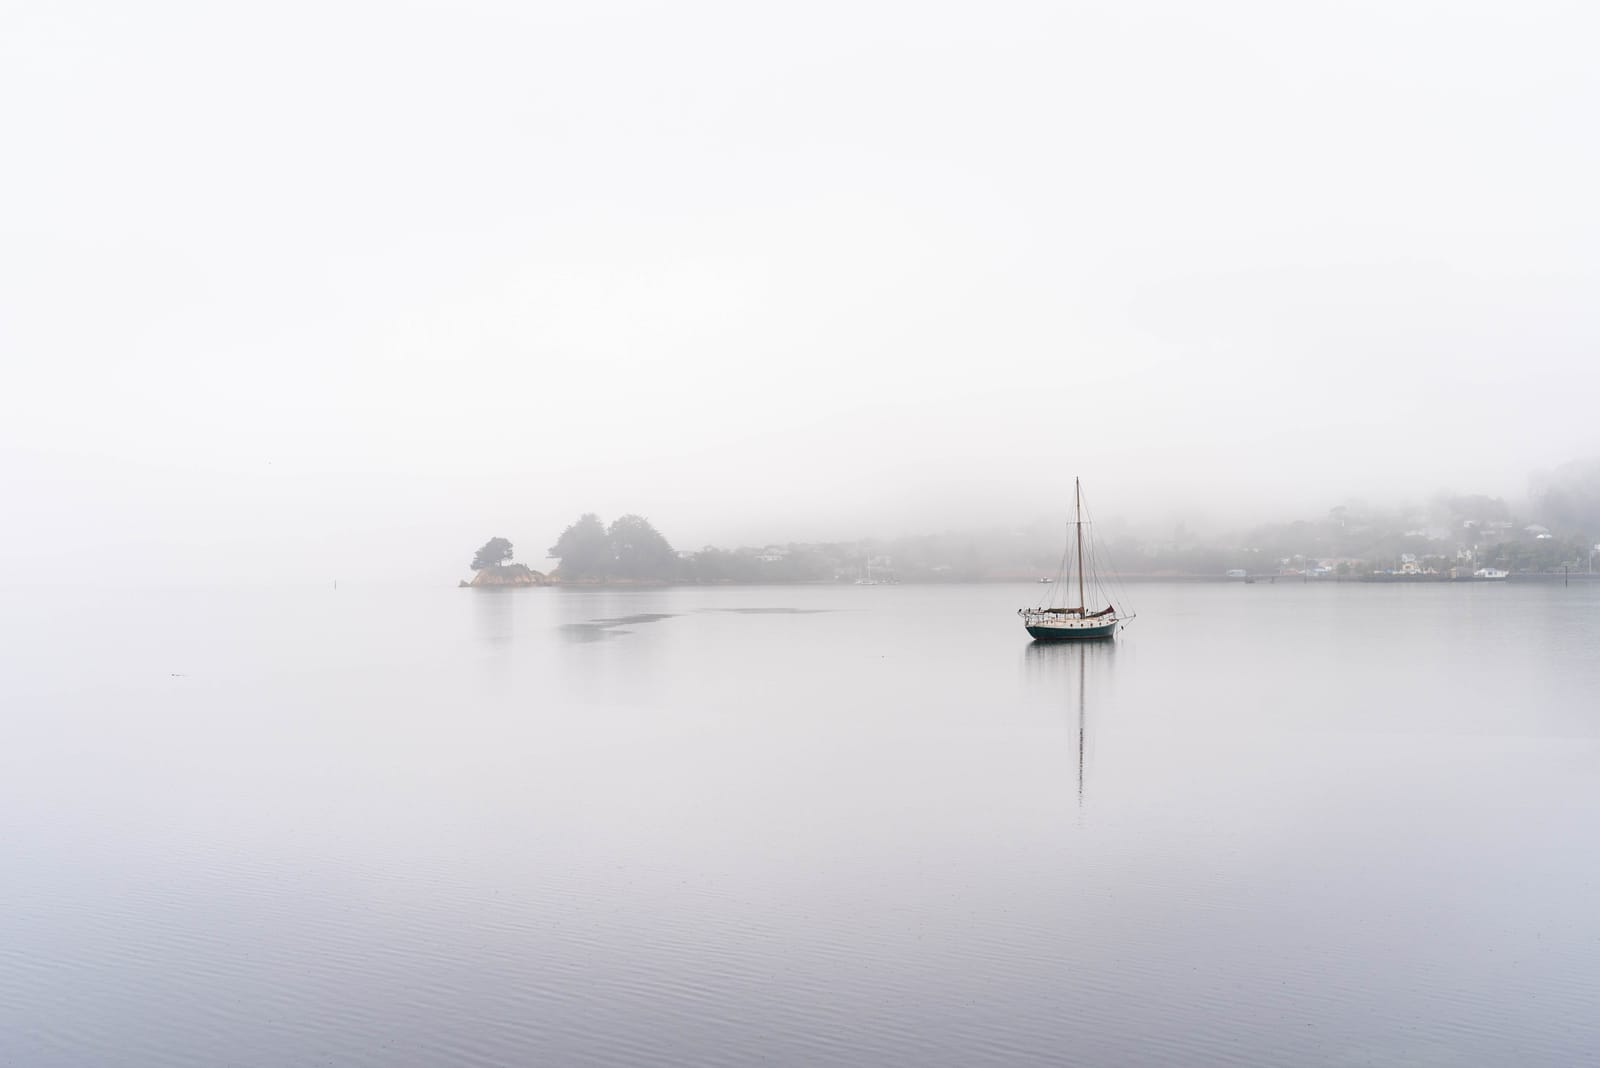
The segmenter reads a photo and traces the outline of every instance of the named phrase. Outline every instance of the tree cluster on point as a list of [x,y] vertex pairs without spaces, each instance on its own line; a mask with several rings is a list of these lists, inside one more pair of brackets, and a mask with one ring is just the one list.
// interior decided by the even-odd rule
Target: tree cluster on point
[[595,513],[586,513],[566,528],[548,552],[548,556],[561,561],[556,575],[564,582],[591,581],[666,582],[679,580],[681,576],[678,557],[664,536],[644,517],[632,514],[619,517],[607,527]]
[[463,582],[459,585],[475,587],[490,587],[544,585],[550,584],[547,577],[521,564],[510,563],[513,553],[513,545],[507,538],[493,537],[476,551],[471,564],[474,576],[471,582]]

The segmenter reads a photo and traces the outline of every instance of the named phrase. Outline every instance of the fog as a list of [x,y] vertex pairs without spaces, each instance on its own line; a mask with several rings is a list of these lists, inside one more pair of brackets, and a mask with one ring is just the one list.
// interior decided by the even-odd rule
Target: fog
[[1400,500],[1447,490],[1517,496],[1534,472],[1598,452],[1600,259],[1600,73],[1591,56],[1600,17],[1584,3],[1112,4],[284,4],[258,6],[158,3],[6,5],[0,37],[0,500],[0,580],[454,581],[485,537],[505,534],[531,562],[579,512],[646,514],[677,547],[850,537],[1020,522],[1061,511],[1073,474],[1083,474],[1102,518],[1193,527],[1323,511],[1351,495]]

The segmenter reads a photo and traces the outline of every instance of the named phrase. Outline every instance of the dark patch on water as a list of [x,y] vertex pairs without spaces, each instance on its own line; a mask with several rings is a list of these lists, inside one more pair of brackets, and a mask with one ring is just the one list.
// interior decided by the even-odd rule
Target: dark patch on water
[[678,613],[641,613],[628,616],[598,619],[585,622],[566,624],[560,628],[571,641],[594,641],[629,634],[633,631],[620,628],[651,623],[675,617]]

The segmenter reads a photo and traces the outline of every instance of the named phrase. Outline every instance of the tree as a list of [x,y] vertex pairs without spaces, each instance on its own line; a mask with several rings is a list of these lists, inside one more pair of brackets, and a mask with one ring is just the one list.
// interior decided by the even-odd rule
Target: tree
[[607,532],[614,573],[619,578],[665,581],[675,576],[677,558],[669,543],[644,517],[632,514],[615,519]]
[[612,553],[606,530],[598,516],[587,512],[566,529],[546,554],[560,560],[559,571],[562,577],[569,580],[607,577],[611,569]]
[[508,539],[501,537],[493,537],[477,550],[471,565],[472,570],[476,571],[498,566],[510,560],[513,555],[513,545]]

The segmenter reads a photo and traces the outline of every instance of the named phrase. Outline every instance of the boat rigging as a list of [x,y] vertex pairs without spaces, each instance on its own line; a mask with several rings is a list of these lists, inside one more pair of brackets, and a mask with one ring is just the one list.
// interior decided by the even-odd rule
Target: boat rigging
[[[1112,638],[1119,627],[1136,617],[1132,611],[1119,611],[1101,582],[1091,537],[1086,554],[1084,509],[1080,478],[1074,478],[1074,532],[1064,549],[1061,568],[1052,584],[1053,593],[1059,594],[1072,585],[1061,580],[1075,573],[1077,600],[1075,607],[1058,604],[1054,598],[1049,605],[1017,610],[1030,636],[1039,641],[1050,641]],[[1095,596],[1094,604],[1104,603],[1106,607],[1090,612],[1090,592]],[[1127,599],[1124,595],[1119,598],[1126,607]]]

